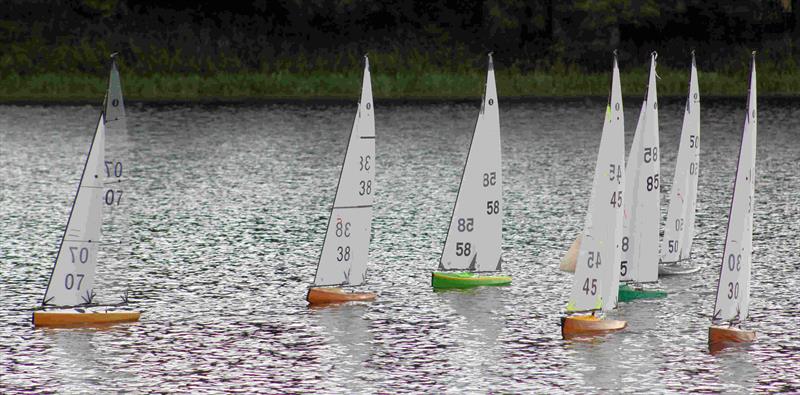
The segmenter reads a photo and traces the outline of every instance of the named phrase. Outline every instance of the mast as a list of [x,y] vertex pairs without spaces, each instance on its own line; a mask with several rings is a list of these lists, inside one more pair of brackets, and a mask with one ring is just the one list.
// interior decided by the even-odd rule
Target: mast
[[571,294],[567,307],[567,311],[610,310],[616,306],[619,278],[619,265],[621,255],[622,217],[623,193],[625,189],[624,158],[624,118],[618,64],[615,50],[614,55],[611,94],[606,110],[600,146],[594,173],[593,184]]
[[661,247],[661,261],[665,263],[675,262],[689,258],[693,241],[699,167],[700,121],[700,103],[698,79],[694,52],[693,50],[690,78],[675,173],[671,190],[667,221]]
[[368,58],[365,54],[365,60],[360,101],[351,132],[347,149],[343,162],[336,193],[314,281],[314,286],[360,285],[364,282],[366,274],[373,213],[375,170],[375,130],[373,100]]
[[757,134],[757,93],[755,51],[752,55],[750,85],[748,97],[748,106],[745,118],[730,209],[724,249],[712,318],[712,322],[725,321],[744,321],[749,315],[749,295],[752,259],[752,238],[754,198],[756,148]]
[[502,190],[501,143],[498,102],[492,54],[489,52],[487,77],[481,106],[471,141],[449,227],[440,260],[438,270],[464,270],[484,272],[501,270],[502,238],[502,213],[503,207]]

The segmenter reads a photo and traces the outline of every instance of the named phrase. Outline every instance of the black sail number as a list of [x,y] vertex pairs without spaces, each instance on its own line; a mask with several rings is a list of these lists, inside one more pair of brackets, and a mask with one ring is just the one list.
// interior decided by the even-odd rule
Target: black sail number
[[611,206],[617,208],[622,207],[622,191],[612,191],[612,195],[610,201]]
[[104,197],[104,201],[106,205],[120,205],[121,199],[123,194],[123,190],[119,190],[107,189]]
[[80,247],[68,247],[71,255],[71,263],[76,263],[76,259],[81,263],[86,263],[89,258],[89,252],[88,248],[84,247],[78,248]]
[[649,163],[658,160],[658,147],[648,147],[644,149],[644,153],[643,158],[645,163]]
[[487,173],[483,173],[483,180],[482,185],[485,187],[496,185],[497,178],[496,176],[496,172],[491,172]]
[[123,173],[123,167],[122,162],[118,161],[105,161],[104,163],[107,177],[111,177],[120,178]]
[[728,285],[728,291],[727,298],[730,299],[738,299],[739,297],[739,283],[737,282],[729,282]]
[[690,148],[695,148],[699,147],[699,136],[693,135],[691,135],[689,136]]
[[587,261],[587,264],[589,268],[600,267],[602,262],[601,261],[601,256],[599,251],[591,251],[587,254],[589,254]]
[[[81,289],[82,280],[84,279],[85,275],[83,274],[74,274],[69,273],[65,276],[65,280],[64,284],[66,289],[70,290],[77,286],[77,290]],[[77,280],[77,285],[76,283]]]
[[350,230],[351,224],[352,223],[343,221],[341,218],[337,218],[335,233],[337,237],[350,237],[351,233]]
[[659,174],[656,174],[652,176],[648,176],[647,180],[646,181],[646,187],[647,191],[651,191],[656,190],[659,188]]
[[491,215],[500,213],[500,205],[498,200],[493,200],[495,201],[487,201],[487,214]]
[[474,229],[474,218],[459,218],[457,221],[457,228],[459,232],[465,232],[463,231],[472,232]]
[[741,270],[741,262],[742,258],[741,254],[736,255],[732,254],[731,253],[728,257],[728,269],[731,271],[737,271],[737,272]]
[[337,249],[337,261],[341,262],[344,261],[349,261],[351,257],[350,248],[350,246],[338,246]]
[[628,262],[627,260],[623,260],[622,262],[621,260],[620,276],[624,277],[625,276],[627,275],[628,271]]
[[455,251],[457,256],[470,256],[471,254],[471,243],[467,242],[457,242],[455,247]]
[[369,171],[371,168],[371,158],[370,154],[365,156],[360,156],[359,171]]
[[610,164],[609,175],[609,180],[612,181],[617,180],[618,184],[621,184],[622,174],[622,172],[621,165]]
[[597,289],[597,279],[593,279],[587,278],[586,279],[581,289],[585,292],[586,295],[596,295]]
[[361,180],[359,184],[360,188],[358,193],[362,196],[371,194],[372,190],[371,183],[372,185],[372,180]]

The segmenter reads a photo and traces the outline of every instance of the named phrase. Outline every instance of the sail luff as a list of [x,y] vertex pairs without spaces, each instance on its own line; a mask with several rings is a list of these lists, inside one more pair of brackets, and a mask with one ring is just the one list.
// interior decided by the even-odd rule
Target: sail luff
[[366,274],[373,211],[375,171],[375,130],[373,101],[368,58],[365,55],[365,62],[360,100],[343,161],[336,192],[314,279],[314,286],[335,285],[358,285],[364,282]]
[[711,321],[737,320],[742,321],[747,318],[749,311],[749,296],[752,256],[752,239],[754,196],[756,149],[757,133],[757,100],[755,57],[754,53],[751,69],[750,87],[748,97],[748,105],[742,135],[725,240],[725,244],[717,287],[715,303]]
[[477,118],[449,225],[440,261],[439,270],[470,270],[478,272],[497,271],[500,265],[502,237],[502,219],[503,211],[502,188],[501,147],[498,104],[495,77],[491,54],[489,54],[487,75],[481,109]]
[[581,311],[601,309],[607,311],[616,307],[621,251],[619,241],[622,235],[622,215],[623,193],[625,189],[624,160],[624,119],[618,66],[615,53],[613,65],[611,95],[606,111],[587,213],[570,299],[567,306],[567,311]]

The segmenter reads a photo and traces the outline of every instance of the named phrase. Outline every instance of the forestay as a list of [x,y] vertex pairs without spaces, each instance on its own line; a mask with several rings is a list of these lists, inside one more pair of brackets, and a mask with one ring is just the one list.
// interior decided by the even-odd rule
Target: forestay
[[623,192],[625,188],[625,175],[623,171],[624,155],[624,121],[619,72],[615,54],[614,59],[611,94],[604,120],[600,147],[595,168],[591,196],[578,257],[572,290],[567,311],[579,311],[599,309],[610,310],[616,306],[619,280],[619,265],[621,254],[619,243],[622,236],[622,220]]
[[757,100],[755,59],[753,56],[747,113],[745,119],[733,193],[723,256],[712,321],[729,320],[744,321],[748,316],[751,269],[755,170],[757,130]]
[[502,197],[501,142],[496,85],[492,57],[490,53],[484,96],[474,131],[444,247],[440,261],[439,270],[501,271],[502,217],[503,204]]
[[368,58],[365,58],[361,97],[351,133],[328,226],[317,269],[314,285],[358,285],[364,282],[366,274],[375,188],[374,182],[375,170],[375,129],[372,93]]
[[652,53],[650,75],[644,107],[644,118],[641,122],[641,136],[637,144],[632,147],[632,153],[637,154],[628,160],[634,162],[631,166],[632,172],[628,174],[628,179],[632,184],[633,196],[627,197],[625,213],[629,222],[627,233],[621,240],[621,248],[626,253],[625,266],[620,268],[621,272],[628,271],[622,279],[638,282],[654,282],[658,280],[660,207],[659,181],[660,161],[657,93],[656,88],[656,54]]
[[675,262],[689,258],[693,241],[696,208],[700,153],[699,149],[700,139],[700,105],[698,80],[695,62],[693,54],[688,95],[686,102],[683,123],[674,179],[670,194],[670,202],[664,236],[661,247],[661,259],[662,263]]
[[59,249],[42,304],[58,306],[70,306],[92,302],[95,294],[93,288],[102,223],[104,182],[104,158],[105,132],[104,117],[101,113],[83,170],[78,189]]

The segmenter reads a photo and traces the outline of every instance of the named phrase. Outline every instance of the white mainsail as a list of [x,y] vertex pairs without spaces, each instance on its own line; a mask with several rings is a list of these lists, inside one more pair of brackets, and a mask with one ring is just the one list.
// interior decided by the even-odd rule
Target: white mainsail
[[501,142],[496,85],[492,57],[489,53],[488,69],[484,96],[470,146],[450,224],[440,261],[438,270],[501,271],[502,217],[502,191]]
[[635,160],[641,156],[641,149],[640,145],[642,137],[647,102],[645,100],[642,104],[634,135],[632,144],[625,167],[625,173],[627,180],[625,187],[625,200],[623,206],[623,225],[621,245],[620,281],[633,281],[632,271],[629,264],[631,260],[633,250],[630,246],[631,234],[633,224],[632,219],[633,208],[635,203],[638,191],[637,176],[640,165],[640,160]]
[[[632,183],[633,196],[627,195],[625,213],[629,222],[627,233],[621,240],[621,248],[626,254],[622,261],[626,262],[627,272],[623,279],[641,283],[658,281],[660,206],[659,180],[660,164],[658,109],[656,83],[656,56],[654,52],[651,57],[650,74],[646,98],[644,104],[644,118],[641,122],[641,129],[636,131],[641,133],[638,143],[635,135],[631,152],[633,157],[628,160],[632,171],[628,174],[628,182]],[[621,267],[621,272],[626,270]]]
[[607,106],[599,151],[594,173],[593,184],[588,211],[579,252],[571,295],[567,307],[567,311],[579,311],[601,309],[605,311],[613,309],[616,305],[619,280],[620,242],[622,235],[623,193],[625,189],[624,158],[624,121],[619,71],[615,53],[610,101]]
[[369,64],[366,56],[363,76],[361,97],[351,133],[327,230],[314,281],[314,286],[343,285],[359,285],[364,282],[366,274],[373,213],[372,209],[375,190],[375,128],[373,102]]
[[689,258],[693,241],[700,154],[699,150],[700,138],[700,104],[697,72],[693,53],[692,61],[689,90],[685,108],[683,123],[674,179],[670,194],[670,202],[664,236],[661,247],[661,259],[662,263],[675,262]]
[[98,247],[101,235],[104,193],[104,156],[105,136],[104,115],[101,114],[90,148],[73,205],[58,252],[42,304],[46,306],[70,306],[93,302],[94,294],[94,280],[97,263]]
[[730,211],[724,250],[712,321],[738,320],[743,321],[748,317],[749,307],[749,296],[752,258],[752,241],[757,127],[757,100],[755,55],[753,55],[747,113],[746,113]]

